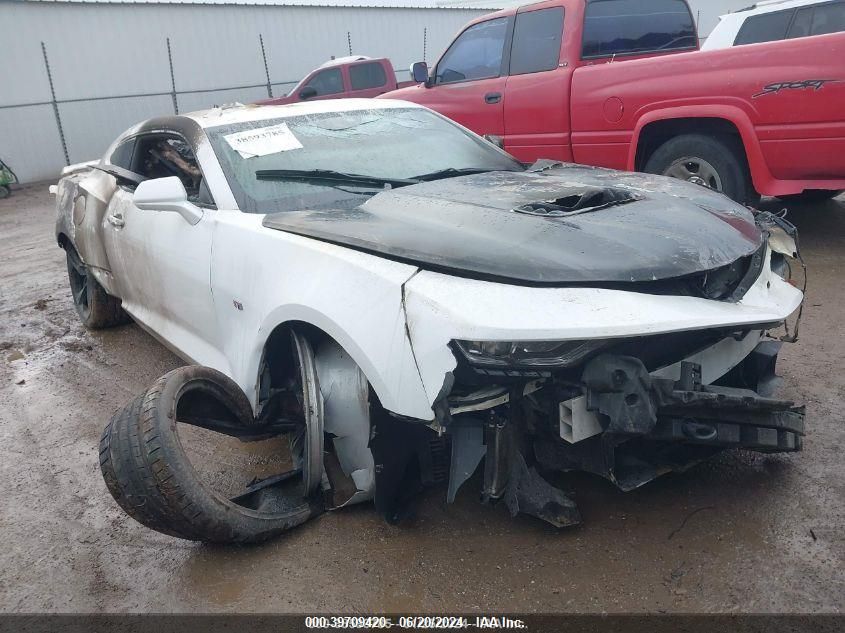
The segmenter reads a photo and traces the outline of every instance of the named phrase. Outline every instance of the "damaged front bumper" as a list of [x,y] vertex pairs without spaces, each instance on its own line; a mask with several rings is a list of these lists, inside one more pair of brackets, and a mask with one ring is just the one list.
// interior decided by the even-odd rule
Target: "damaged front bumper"
[[[584,371],[587,410],[598,412],[602,417],[604,429],[579,447],[573,444],[537,441],[533,444],[538,461],[550,470],[584,470],[604,476],[624,490],[631,490],[666,472],[683,470],[725,448],[742,448],[763,452],[791,452],[801,450],[804,431],[805,408],[790,401],[765,397],[750,388],[701,384],[702,369],[700,365],[690,362],[682,362],[680,380],[655,377],[649,374],[638,358],[602,355],[591,362]],[[770,385],[773,379],[778,345],[763,341],[725,383],[730,383],[740,377],[757,385]]]
[[[481,496],[487,502],[502,500],[512,512],[533,515],[559,527],[581,522],[575,503],[545,478],[550,472],[587,471],[604,477],[623,490],[632,490],[665,473],[684,470],[724,450],[736,447],[765,453],[801,451],[804,431],[804,406],[771,397],[776,384],[775,365],[783,341],[795,340],[789,333],[777,341],[767,333],[781,327],[802,304],[804,294],[783,278],[782,255],[801,258],[788,224],[766,217],[768,238],[754,274],[741,296],[721,301],[594,288],[489,288],[482,294],[460,280],[422,272],[407,284],[405,302],[410,334],[421,376],[434,403],[435,420],[423,428],[433,430],[450,451],[447,500],[452,502],[459,488],[483,465]],[[402,503],[384,494],[377,477],[376,505],[389,516],[400,517]],[[377,473],[386,461],[376,442],[372,445]],[[394,481],[404,465],[383,470],[382,478]],[[495,344],[499,341],[549,341],[547,345]],[[526,299],[501,310],[503,296]],[[441,481],[427,473],[423,465],[420,480]],[[544,367],[542,356],[553,359]]]
[[[452,459],[447,497],[450,502],[484,459],[482,497],[487,501],[503,499],[513,515],[522,512],[561,527],[581,522],[575,502],[544,479],[540,472],[586,471],[602,476],[628,492],[667,472],[684,470],[728,448],[740,448],[762,452],[792,452],[801,450],[805,412],[803,405],[760,395],[772,389],[779,342],[763,341],[716,384],[702,384],[703,366],[690,360],[679,363],[679,379],[661,377],[659,372],[649,372],[640,358],[610,354],[598,355],[583,368],[579,397],[562,399],[561,394],[572,395],[576,386],[553,380],[539,388],[533,383],[511,387],[505,402],[484,410],[458,413],[449,421]],[[759,333],[748,333],[747,338],[759,341]],[[466,407],[465,398],[453,400]]]

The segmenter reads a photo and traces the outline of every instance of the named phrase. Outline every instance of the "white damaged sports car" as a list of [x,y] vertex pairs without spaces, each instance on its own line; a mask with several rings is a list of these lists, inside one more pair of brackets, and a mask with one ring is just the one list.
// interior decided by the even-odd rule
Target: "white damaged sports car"
[[102,435],[101,466],[110,491],[126,512],[149,527],[185,539],[244,542],[265,539],[328,509],[371,500],[390,522],[401,521],[421,488],[443,482],[450,501],[483,462],[481,497],[564,527],[580,521],[576,504],[552,483],[555,470],[598,472],[626,491],[734,446],[764,452],[801,450],[804,408],[772,397],[777,356],[787,318],[800,308],[804,295],[788,281],[791,259],[798,257],[795,228],[772,214],[757,214],[706,188],[675,180],[546,161],[526,166],[481,138],[426,108],[398,101],[338,100],[283,106],[234,106],[146,121],[121,134],[99,162],[67,167],[57,187],[57,239],[67,254],[70,284],[79,318],[91,329],[135,321],[191,364],[162,377],[112,418]]

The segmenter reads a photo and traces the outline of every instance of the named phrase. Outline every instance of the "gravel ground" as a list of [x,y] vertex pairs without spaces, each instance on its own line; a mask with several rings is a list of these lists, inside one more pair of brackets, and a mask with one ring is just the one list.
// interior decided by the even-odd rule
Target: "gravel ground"
[[[53,201],[45,184],[18,189],[0,205],[0,463],[5,492],[0,499],[0,611],[315,612],[445,611],[572,612],[842,612],[845,593],[845,477],[842,402],[845,398],[842,272],[845,268],[845,199],[814,206],[793,205],[789,218],[798,225],[811,277],[800,341],[781,353],[782,395],[808,404],[808,432],[803,453],[781,457],[732,452],[681,475],[670,475],[626,495],[598,478],[570,475],[563,483],[575,492],[584,518],[584,526],[558,532],[530,518],[511,519],[503,507],[479,507],[472,486],[464,486],[455,505],[445,505],[445,490],[433,490],[420,501],[417,519],[405,527],[388,527],[369,505],[330,513],[266,545],[240,548],[194,544],[154,533],[129,519],[110,498],[99,472],[96,445],[102,428],[113,411],[181,361],[133,324],[102,332],[86,332],[77,321],[68,289],[63,253],[53,241]],[[769,200],[767,209],[784,205]]]

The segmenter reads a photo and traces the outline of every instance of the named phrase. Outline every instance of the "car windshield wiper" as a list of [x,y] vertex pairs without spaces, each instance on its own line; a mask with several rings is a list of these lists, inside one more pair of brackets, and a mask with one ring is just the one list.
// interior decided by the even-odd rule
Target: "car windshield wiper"
[[459,168],[450,167],[440,170],[415,176],[411,179],[418,181],[429,181],[454,177],[465,175],[485,173],[497,170],[494,169],[481,167]]
[[383,187],[387,185],[398,187],[416,184],[421,181],[414,179],[385,178],[381,177],[346,173],[329,170],[318,169],[312,170],[270,169],[255,171],[257,180],[285,180],[307,182],[319,182],[349,184]]

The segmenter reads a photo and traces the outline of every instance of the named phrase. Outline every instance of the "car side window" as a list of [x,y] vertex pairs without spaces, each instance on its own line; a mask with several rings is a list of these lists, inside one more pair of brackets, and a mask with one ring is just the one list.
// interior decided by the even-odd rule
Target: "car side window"
[[556,7],[547,9],[518,13],[515,19],[513,39],[511,50],[509,75],[515,75],[533,73],[556,69],[559,62],[561,41],[564,19],[564,7]]
[[818,35],[827,34],[845,31],[845,2],[833,3],[815,6],[814,9],[811,33],[813,35]]
[[618,55],[633,55],[651,52],[696,48],[697,42],[697,30],[688,6],[683,0],[591,0],[586,6],[583,33],[582,59]]
[[352,90],[361,90],[382,87],[387,83],[387,77],[381,62],[357,64],[349,67],[349,72],[351,87]]
[[798,9],[790,27],[787,37],[791,39],[796,38],[809,36],[811,33],[813,14],[813,6]]
[[502,71],[502,60],[508,24],[508,18],[497,18],[473,25],[460,34],[443,56],[438,64],[435,75],[435,82],[439,84],[499,77]]
[[319,72],[312,77],[304,87],[309,87],[314,88],[317,92],[317,96],[322,96],[342,93],[344,89],[341,71],[339,68],[331,68]]
[[178,177],[184,185],[190,201],[201,206],[214,207],[214,202],[192,149],[186,141],[179,137],[165,134],[150,134],[150,135],[138,137],[130,170],[149,179],[163,178],[173,176]]
[[794,13],[794,9],[752,16],[745,20],[734,41],[734,45],[743,45],[783,40],[785,38]]
[[133,154],[135,146],[135,137],[124,141],[117,146],[109,158],[109,163],[124,169],[130,170],[132,163]]

